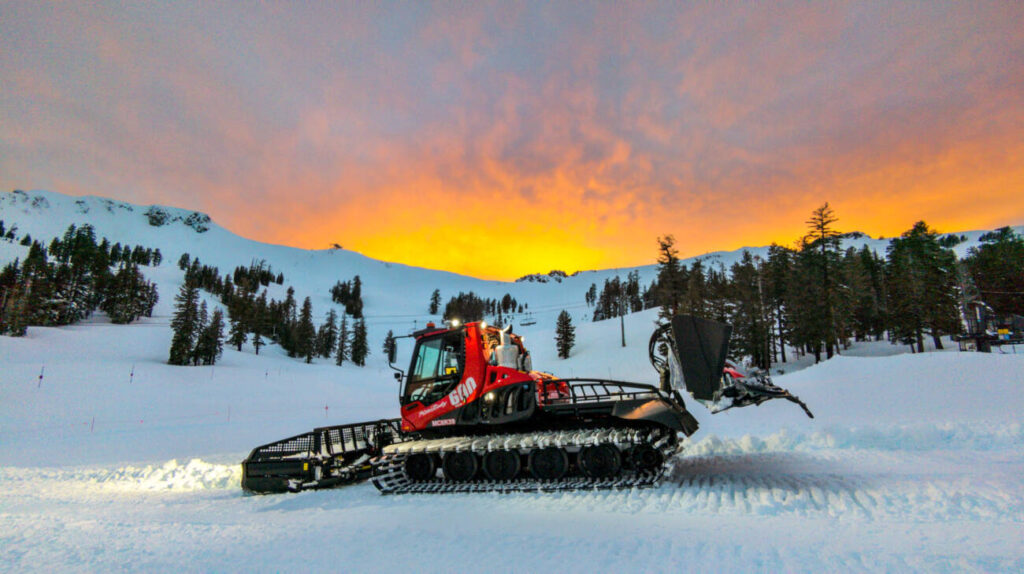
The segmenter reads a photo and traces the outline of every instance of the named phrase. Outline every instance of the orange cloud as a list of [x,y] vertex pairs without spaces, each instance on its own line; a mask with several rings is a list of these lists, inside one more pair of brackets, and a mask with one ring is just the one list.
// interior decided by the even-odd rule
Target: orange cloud
[[1014,4],[958,5],[748,5],[741,14],[717,5],[600,5],[583,10],[550,4],[448,6],[443,15],[429,9],[260,7],[236,13],[232,7],[154,6],[130,12],[101,4],[87,7],[14,6],[0,23],[0,73],[12,86],[0,92],[0,186],[111,196],[140,203],[161,203],[207,211],[221,224],[247,237],[308,248],[324,248],[335,242],[377,258],[506,280],[532,272],[630,266],[654,261],[656,236],[672,232],[684,255],[798,239],[811,210],[829,200],[844,229],[893,236],[921,218],[942,231],[1024,223],[1024,141],[1024,37],[1024,8]]

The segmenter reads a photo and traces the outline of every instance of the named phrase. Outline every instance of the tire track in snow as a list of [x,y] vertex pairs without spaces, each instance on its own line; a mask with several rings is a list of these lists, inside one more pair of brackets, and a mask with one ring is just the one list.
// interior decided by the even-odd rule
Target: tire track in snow
[[1004,474],[973,477],[959,470],[946,475],[936,469],[970,466],[971,460],[956,461],[945,453],[911,456],[889,453],[876,454],[850,451],[846,461],[837,452],[823,457],[802,453],[762,453],[735,455],[680,456],[673,460],[662,490],[670,493],[668,498],[660,503],[661,510],[728,515],[774,515],[820,516],[866,520],[897,518],[926,521],[977,520],[1000,522],[1024,522],[1024,488],[1017,472],[1010,468]]

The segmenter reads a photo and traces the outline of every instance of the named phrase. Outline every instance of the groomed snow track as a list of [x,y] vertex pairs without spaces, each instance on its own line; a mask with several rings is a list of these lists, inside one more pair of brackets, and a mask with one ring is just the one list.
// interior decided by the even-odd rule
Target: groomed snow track
[[[500,492],[547,492],[581,490],[629,489],[656,486],[664,474],[673,456],[678,452],[679,442],[673,432],[663,429],[603,428],[563,430],[483,436],[461,436],[408,442],[387,446],[382,456],[374,460],[373,484],[384,494],[421,494]],[[512,479],[495,480],[482,468],[476,468],[466,480],[453,479],[445,468],[444,459],[456,453],[472,453],[477,465],[484,466],[490,453],[513,452],[518,459]],[[604,472],[587,469],[579,454],[587,447],[613,447],[617,453],[617,462]],[[538,478],[545,473],[533,469],[533,457],[538,451],[563,452],[565,468],[559,478]],[[428,467],[427,478],[415,478],[410,472],[413,456],[422,459],[424,454],[434,462]],[[637,460],[643,451],[645,463]]]

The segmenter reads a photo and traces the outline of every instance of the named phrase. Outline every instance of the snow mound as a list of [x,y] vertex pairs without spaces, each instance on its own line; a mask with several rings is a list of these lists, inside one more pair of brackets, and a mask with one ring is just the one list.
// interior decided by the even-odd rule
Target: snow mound
[[684,456],[708,456],[793,451],[799,452],[838,449],[868,449],[890,451],[956,450],[960,449],[993,450],[1018,447],[1024,443],[1024,425],[1017,423],[1008,424],[964,423],[919,423],[921,424],[879,425],[845,428],[835,427],[808,433],[795,433],[785,429],[764,437],[747,434],[739,437],[705,436],[685,442]]
[[212,464],[197,458],[182,464],[175,460],[171,460],[160,466],[149,465],[142,467],[127,466],[116,469],[103,469],[87,472],[81,478],[91,483],[107,485],[118,489],[135,490],[167,490],[186,491],[211,489],[240,488],[241,474],[241,466],[235,465]]
[[240,489],[241,475],[241,466],[209,463],[195,457],[184,464],[172,459],[162,465],[126,466],[115,468],[43,469],[0,467],[0,481],[9,483],[38,484],[41,480],[58,484],[127,491],[189,491],[219,489]]

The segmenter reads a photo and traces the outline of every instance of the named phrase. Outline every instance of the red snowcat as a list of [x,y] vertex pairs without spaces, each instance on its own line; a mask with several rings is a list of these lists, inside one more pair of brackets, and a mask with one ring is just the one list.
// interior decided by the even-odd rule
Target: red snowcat
[[699,424],[686,409],[680,389],[715,412],[781,398],[799,404],[809,416],[814,416],[798,398],[772,384],[767,374],[754,371],[745,375],[726,363],[730,325],[690,316],[675,316],[671,322],[656,329],[649,341],[649,356],[660,377],[660,386],[603,379],[561,378],[532,369],[530,354],[517,334],[480,322],[429,327],[412,334],[415,344],[408,373],[392,366],[400,383],[400,418],[320,428],[254,449],[243,463],[242,488],[253,493],[270,493],[334,487],[369,478],[382,493],[520,491],[642,487],[657,484],[684,437],[695,433]]

